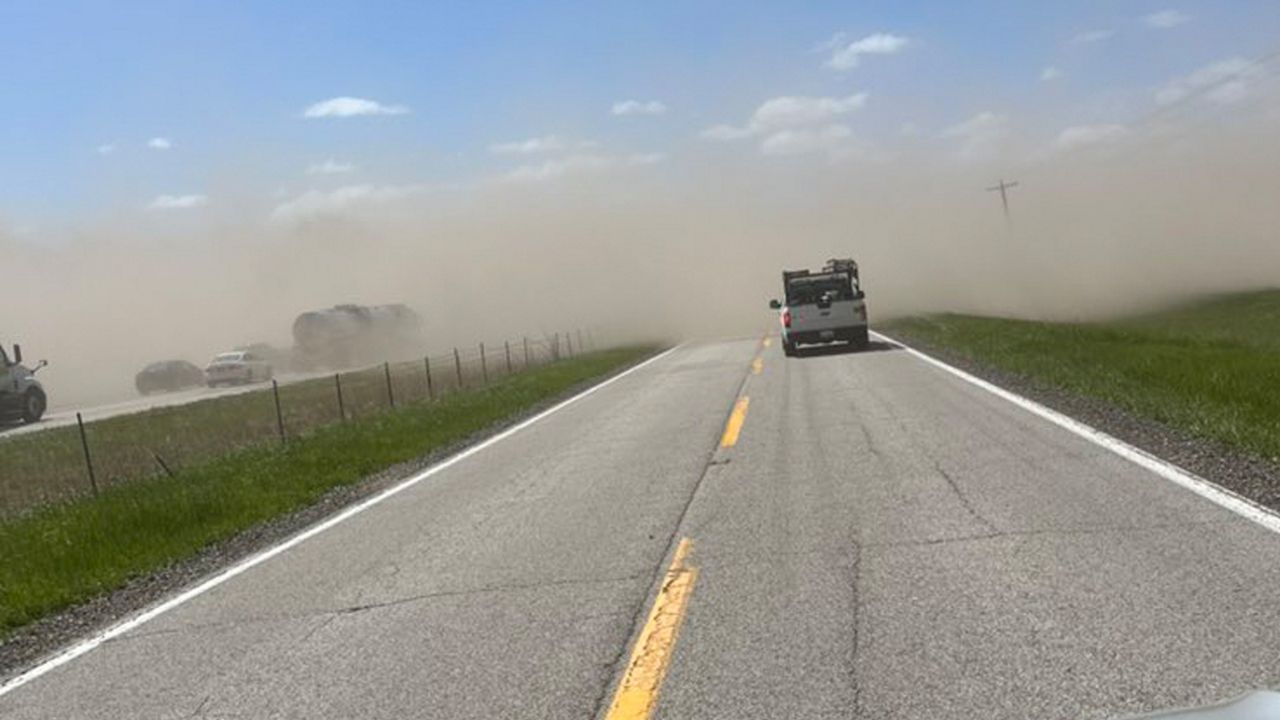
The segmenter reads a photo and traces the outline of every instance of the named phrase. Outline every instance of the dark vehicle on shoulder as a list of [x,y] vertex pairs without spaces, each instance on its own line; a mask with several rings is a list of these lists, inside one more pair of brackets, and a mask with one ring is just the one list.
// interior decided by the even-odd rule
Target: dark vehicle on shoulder
[[201,368],[185,360],[169,360],[151,363],[135,376],[135,387],[140,394],[145,395],[162,392],[173,392],[205,384],[205,374]]

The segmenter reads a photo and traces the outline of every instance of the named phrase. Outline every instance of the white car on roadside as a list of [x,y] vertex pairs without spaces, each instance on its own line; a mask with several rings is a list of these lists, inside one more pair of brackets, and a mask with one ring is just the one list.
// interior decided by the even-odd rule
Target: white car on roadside
[[234,351],[217,354],[205,369],[208,387],[222,385],[245,384],[269,381],[273,378],[273,367],[258,355],[248,351]]

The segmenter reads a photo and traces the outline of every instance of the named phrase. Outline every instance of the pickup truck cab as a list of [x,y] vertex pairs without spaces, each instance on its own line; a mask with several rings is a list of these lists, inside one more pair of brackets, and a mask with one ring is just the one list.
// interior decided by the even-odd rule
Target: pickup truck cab
[[26,423],[35,423],[41,419],[47,407],[47,397],[41,383],[34,377],[36,372],[48,363],[42,359],[34,368],[27,368],[22,363],[22,352],[20,346],[14,345],[11,357],[0,345],[0,422],[12,422],[20,420]]
[[783,349],[786,356],[794,356],[800,345],[823,344],[844,342],[858,349],[864,349],[868,343],[868,324],[865,294],[860,287],[857,266],[853,260],[832,259],[819,273],[805,270],[783,272],[785,303],[772,299],[770,307],[779,311]]

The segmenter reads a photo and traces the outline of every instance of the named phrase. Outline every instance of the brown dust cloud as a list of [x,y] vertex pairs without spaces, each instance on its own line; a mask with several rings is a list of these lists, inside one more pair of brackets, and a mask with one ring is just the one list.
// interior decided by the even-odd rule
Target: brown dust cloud
[[[202,365],[216,352],[257,341],[288,348],[291,323],[298,313],[342,303],[407,303],[423,316],[423,352],[585,328],[604,341],[716,338],[758,334],[777,321],[766,302],[779,294],[780,269],[817,266],[831,256],[852,256],[860,262],[873,321],[907,313],[956,311],[1068,320],[1094,319],[1143,310],[1213,292],[1280,285],[1280,149],[1275,112],[1245,123],[1227,124],[1220,114],[1179,129],[1157,125],[1130,130],[1111,141],[1065,151],[1048,144],[995,151],[985,158],[959,157],[939,140],[836,159],[768,157],[753,152],[719,153],[696,144],[645,166],[596,167],[543,181],[479,181],[467,186],[373,186],[304,198],[286,208],[220,199],[212,190],[208,205],[171,222],[137,221],[128,213],[80,221],[57,238],[29,238],[0,222],[0,258],[5,270],[5,301],[0,304],[0,343],[22,342],[29,359],[48,358],[43,375],[55,407],[131,398],[133,373],[155,359],[184,358]],[[1007,222],[995,194],[984,191],[1000,177],[1017,180]]]

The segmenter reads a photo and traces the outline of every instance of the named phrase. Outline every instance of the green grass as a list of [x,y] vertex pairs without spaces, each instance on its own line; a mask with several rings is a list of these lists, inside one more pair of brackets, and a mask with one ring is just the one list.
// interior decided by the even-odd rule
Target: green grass
[[410,460],[455,442],[562,393],[577,384],[601,376],[652,352],[647,348],[628,348],[592,353],[509,376],[484,389],[453,394],[435,402],[423,402],[321,428],[292,440],[286,445],[252,447],[181,469],[174,477],[156,476],[111,486],[98,496],[45,506],[0,524],[0,638],[29,622],[118,587],[130,580],[191,556],[203,548],[270,519],[307,506],[335,487],[348,485],[396,463]]
[[947,314],[908,318],[884,326],[888,334],[948,349],[977,362],[1032,379],[1038,383],[1106,401],[1127,411],[1273,461],[1280,460],[1280,291],[1264,291],[1206,298],[1167,311],[1104,323],[1055,323]]

